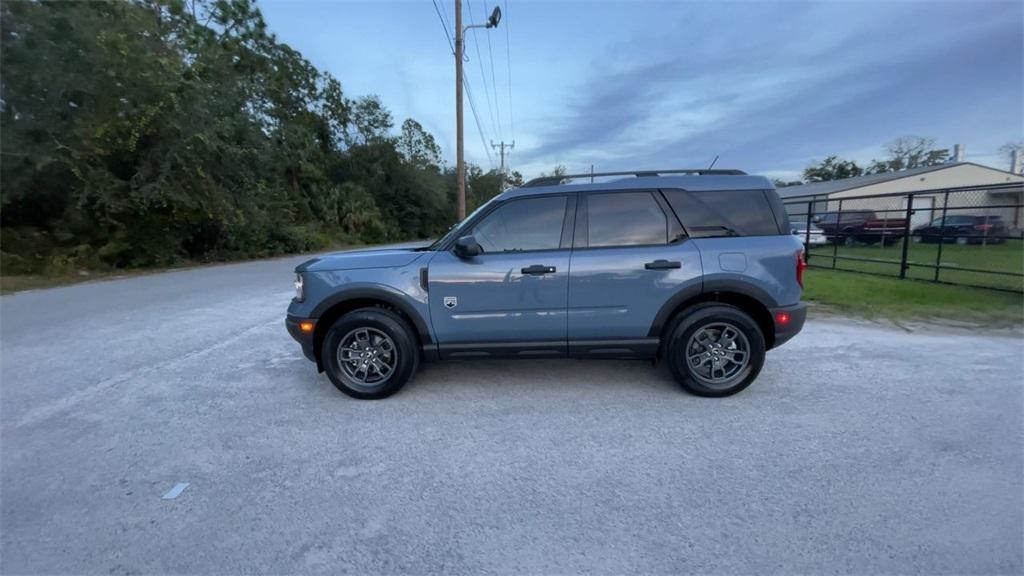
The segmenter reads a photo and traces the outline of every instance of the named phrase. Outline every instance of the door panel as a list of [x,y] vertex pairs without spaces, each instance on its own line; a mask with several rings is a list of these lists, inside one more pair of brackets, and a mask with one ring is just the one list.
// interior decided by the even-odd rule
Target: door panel
[[[682,290],[692,289],[699,294],[701,279],[701,263],[699,253],[692,241],[684,241],[671,245],[655,246],[594,248],[574,251],[572,256],[569,295],[568,337],[570,341],[646,338],[659,310],[673,295]],[[679,268],[655,265],[647,266],[660,260],[679,263]]]
[[[555,344],[564,351],[567,332],[566,315],[570,251],[566,249],[523,253],[514,252],[485,254],[468,259],[460,259],[451,252],[438,252],[429,265],[429,304],[432,322],[439,344],[485,343],[541,341]],[[536,272],[530,273],[530,267],[538,267]]]
[[670,298],[682,290],[692,290],[699,294],[701,279],[700,254],[690,240],[667,243],[681,234],[681,227],[657,190],[585,194],[580,196],[575,233],[576,245],[572,255],[569,288],[568,336],[571,350],[595,348],[595,341],[618,340],[622,341],[648,338],[657,313]]
[[441,356],[493,354],[509,355],[565,353],[567,332],[567,291],[572,224],[575,212],[575,195],[561,194],[512,199],[496,206],[472,226],[471,232],[485,252],[471,258],[460,258],[452,252],[439,252],[429,265],[429,306]]

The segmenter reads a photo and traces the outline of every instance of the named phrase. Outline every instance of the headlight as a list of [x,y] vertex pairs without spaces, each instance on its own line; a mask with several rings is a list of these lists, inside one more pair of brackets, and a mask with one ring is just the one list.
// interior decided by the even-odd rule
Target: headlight
[[294,283],[295,289],[295,294],[294,299],[299,302],[302,302],[304,298],[304,283],[302,274],[296,274]]

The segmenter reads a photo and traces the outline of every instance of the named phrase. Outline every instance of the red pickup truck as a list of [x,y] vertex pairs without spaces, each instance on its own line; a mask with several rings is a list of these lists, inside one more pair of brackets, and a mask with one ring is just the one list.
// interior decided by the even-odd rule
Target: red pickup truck
[[848,211],[824,213],[815,217],[814,221],[824,232],[827,238],[833,243],[851,246],[859,243],[874,244],[880,242],[884,245],[894,244],[902,238],[906,230],[906,224],[904,218],[878,218],[874,211],[866,210],[852,210]]

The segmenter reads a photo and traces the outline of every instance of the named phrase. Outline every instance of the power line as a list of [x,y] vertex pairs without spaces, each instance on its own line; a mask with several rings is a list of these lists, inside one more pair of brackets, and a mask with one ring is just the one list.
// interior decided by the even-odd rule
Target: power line
[[[479,119],[471,89],[468,80],[464,78],[465,89],[470,105],[471,110],[480,136],[482,145],[487,155],[490,166],[494,168],[494,162],[492,157]],[[437,0],[432,0],[436,12],[440,21],[450,48],[453,54],[455,51],[446,21],[446,19],[437,4]],[[443,0],[441,0],[442,5],[443,7]]]
[[482,145],[487,155],[489,164],[492,169],[494,168],[494,162],[487,144],[487,139],[485,138],[483,129],[479,119],[471,89],[468,79],[464,78],[464,83],[470,106],[481,140]]
[[[492,85],[494,88],[494,96],[496,113],[499,120],[497,131],[498,131],[499,138],[503,140],[503,136],[500,122],[501,118],[499,102],[498,90],[495,77],[492,44],[490,34],[487,34],[488,48],[490,65],[491,69]],[[486,12],[486,6],[485,8],[485,14]]]
[[511,68],[510,45],[510,27],[508,21],[508,0],[505,0],[505,12],[504,16],[506,36],[507,75],[508,99],[508,105],[511,137],[514,142],[515,136],[512,106],[512,79]]
[[438,7],[436,0],[432,0],[435,10],[441,22],[445,35],[446,39],[453,54],[455,53],[454,47],[452,43],[452,38],[449,32],[448,27],[446,23],[446,19],[442,16],[442,12]]
[[[485,96],[491,123],[491,128],[492,132],[500,131],[500,111],[495,116],[495,107],[491,103],[491,90],[489,90],[480,49],[480,47],[476,29],[473,29],[473,36],[474,43],[478,57],[478,62],[481,74],[481,79],[483,83],[485,92]],[[470,21],[474,20],[472,9],[472,2],[471,0],[466,3],[469,11]],[[497,86],[492,84],[493,91],[496,99],[497,93]],[[488,40],[490,35],[488,34]]]

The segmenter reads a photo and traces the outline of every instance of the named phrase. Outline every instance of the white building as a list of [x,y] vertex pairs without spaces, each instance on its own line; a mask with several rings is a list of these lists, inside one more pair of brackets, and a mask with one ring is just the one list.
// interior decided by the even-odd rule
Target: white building
[[[854,210],[874,210],[881,219],[897,217],[907,209],[907,198],[900,196],[877,198],[849,199],[862,196],[941,190],[969,187],[982,187],[977,190],[948,193],[938,192],[914,196],[912,226],[925,223],[941,215],[944,206],[949,214],[974,215],[1000,215],[1011,229],[1024,228],[1024,209],[1017,205],[1024,203],[1024,195],[1021,188],[1010,190],[985,190],[985,186],[1024,184],[1024,176],[1006,171],[970,162],[956,162],[942,165],[917,168],[896,172],[867,175],[839,180],[812,183],[777,189],[791,215],[806,214],[808,205],[813,205],[813,213]],[[806,198],[808,204],[798,201]]]

